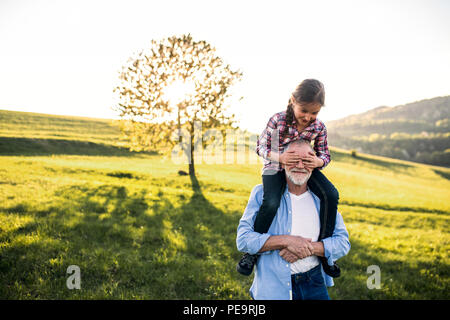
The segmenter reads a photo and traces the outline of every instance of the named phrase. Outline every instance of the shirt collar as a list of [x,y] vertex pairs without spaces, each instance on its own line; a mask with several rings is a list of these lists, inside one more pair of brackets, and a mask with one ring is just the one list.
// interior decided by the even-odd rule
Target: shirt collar
[[[289,195],[289,191],[287,183],[286,184],[285,190],[284,192],[284,196]],[[308,191],[312,194],[314,194],[310,189],[307,185],[307,191]]]
[[[307,185],[307,191],[309,191],[312,196],[317,210],[320,216],[320,200],[316,194],[310,190],[310,189]],[[285,190],[283,196],[283,197],[288,198],[289,198],[290,200],[289,195],[288,185],[286,184]],[[288,206],[290,205],[289,203]]]
[[[302,130],[303,131],[314,131],[315,127],[319,124],[319,120],[316,118],[312,123]],[[294,116],[294,118],[292,122],[292,126],[296,129],[297,121]]]

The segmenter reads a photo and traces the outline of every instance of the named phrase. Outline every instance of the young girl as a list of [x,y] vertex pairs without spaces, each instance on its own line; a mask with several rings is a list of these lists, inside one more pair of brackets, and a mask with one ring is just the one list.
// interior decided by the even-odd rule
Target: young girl
[[[267,232],[278,209],[282,195],[286,187],[286,181],[284,169],[282,169],[281,164],[296,164],[300,159],[293,151],[283,152],[286,146],[292,141],[300,139],[310,141],[314,140],[314,147],[315,153],[310,153],[308,157],[302,159],[304,164],[309,168],[314,169],[307,185],[313,193],[321,199],[321,216],[324,216],[323,209],[330,218],[320,223],[326,223],[329,229],[333,230],[339,196],[337,191],[328,179],[320,172],[330,161],[330,156],[327,143],[327,133],[325,125],[316,118],[324,103],[325,97],[324,85],[319,81],[314,79],[306,79],[296,88],[289,100],[287,110],[277,113],[270,118],[266,128],[258,139],[256,153],[265,159],[262,175],[263,189],[264,193],[262,204],[255,220],[254,231],[261,233]],[[237,271],[244,275],[250,275],[258,256],[245,254],[237,265]]]

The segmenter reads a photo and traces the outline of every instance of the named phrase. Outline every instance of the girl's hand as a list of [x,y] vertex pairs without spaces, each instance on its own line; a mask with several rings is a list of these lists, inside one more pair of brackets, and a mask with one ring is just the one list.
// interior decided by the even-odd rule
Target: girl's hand
[[285,165],[296,165],[301,159],[301,157],[293,150],[288,150],[280,155],[279,158],[279,162]]
[[311,169],[318,168],[316,167],[321,167],[324,165],[324,161],[318,157],[312,152],[310,151],[307,156],[305,156],[302,160],[305,166]]

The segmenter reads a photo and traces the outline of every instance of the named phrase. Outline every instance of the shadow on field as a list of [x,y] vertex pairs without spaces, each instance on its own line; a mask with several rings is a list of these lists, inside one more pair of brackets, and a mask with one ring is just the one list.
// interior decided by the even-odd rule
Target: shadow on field
[[[248,292],[253,276],[243,278],[234,269],[240,255],[235,246],[236,229],[240,214],[225,212],[214,206],[203,194],[198,181],[194,177],[191,181],[192,193],[186,190],[177,196],[165,195],[162,189],[143,189],[132,193],[123,185],[74,185],[59,189],[45,208],[35,208],[24,202],[10,207],[0,207],[1,212],[30,220],[17,228],[6,231],[0,225],[0,241],[3,245],[0,249],[0,298],[5,299],[240,299],[249,299]],[[337,262],[342,268],[342,275],[330,290],[333,299],[449,299],[447,280],[450,276],[450,271],[445,259],[428,262],[421,261],[420,256],[406,257],[404,261],[397,260],[386,250],[369,248],[362,242],[352,239],[350,234],[351,249],[349,255]],[[67,268],[71,265],[78,265],[81,271],[81,290],[70,290],[66,288]],[[379,265],[381,272],[381,290],[367,289],[367,267],[371,265]]]
[[433,171],[437,174],[443,178],[447,180],[450,180],[450,173],[443,171],[434,169]]
[[388,169],[393,171],[406,170],[414,166],[407,164],[388,161],[383,161],[385,160],[371,158],[364,155],[358,154],[356,156],[352,156],[346,153],[330,150],[333,161],[341,161],[353,163],[363,162],[380,167],[384,169]]
[[144,154],[151,155],[158,154],[155,152],[133,152],[128,150],[127,148],[85,141],[58,139],[40,139],[11,137],[0,137],[0,155],[11,156],[32,156],[61,155],[80,155],[103,156],[133,156],[137,154]]
[[449,212],[442,210],[436,209],[432,209],[421,207],[393,206],[395,205],[385,204],[367,203],[361,202],[347,201],[343,200],[338,203],[341,205],[357,206],[361,207],[370,208],[374,208],[389,211],[403,211],[423,213],[432,213],[448,215],[450,213]]
[[[83,290],[87,298],[116,297],[118,285],[131,291],[145,285],[145,281],[154,270],[150,263],[146,264],[153,252],[138,250],[148,244],[156,248],[163,243],[162,231],[163,218],[160,214],[149,215],[145,213],[149,207],[145,198],[146,190],[130,195],[125,187],[121,186],[102,185],[97,187],[81,186],[71,186],[58,190],[54,197],[60,201],[43,210],[36,210],[24,203],[8,208],[0,208],[4,212],[35,218],[30,222],[8,233],[1,232],[0,241],[11,242],[15,237],[26,236],[36,239],[30,243],[20,241],[0,251],[0,269],[3,275],[4,293],[0,288],[0,296],[6,298],[68,298],[83,296]],[[66,286],[67,268],[71,264],[79,266],[82,274],[82,291],[68,290]],[[42,278],[47,279],[43,284],[37,285]],[[146,230],[143,226],[151,226],[150,230]],[[20,283],[19,287],[15,286],[16,281]]]
[[[155,194],[145,189],[132,193],[124,186],[112,185],[74,185],[59,189],[51,198],[52,202],[44,209],[36,209],[26,203],[0,209],[4,212],[30,218],[30,222],[8,232],[0,232],[0,241],[12,244],[0,249],[0,297],[8,299],[67,299],[76,298],[93,299],[122,298],[169,299],[214,299],[234,297],[248,298],[231,290],[228,284],[238,278],[234,267],[239,255],[235,246],[235,236],[238,219],[236,215],[226,214],[210,203],[203,195],[198,180],[192,179],[193,194],[190,199],[165,196],[161,190]],[[81,271],[81,290],[70,290],[66,288],[67,268],[71,265],[78,265]],[[34,240],[17,241],[20,236]]]
[[[227,213],[217,208],[203,195],[200,184],[195,176],[190,176],[193,194],[190,199],[179,207],[178,213],[172,217],[173,226],[181,230],[186,242],[186,248],[182,255],[185,255],[188,269],[182,271],[183,263],[175,268],[180,274],[173,289],[175,293],[173,298],[180,299],[229,299],[230,297],[243,299],[250,298],[233,290],[230,282],[249,279],[242,279],[235,269],[236,264],[241,255],[237,250],[235,242],[236,236],[236,230],[240,215]],[[247,292],[250,286],[241,291]]]

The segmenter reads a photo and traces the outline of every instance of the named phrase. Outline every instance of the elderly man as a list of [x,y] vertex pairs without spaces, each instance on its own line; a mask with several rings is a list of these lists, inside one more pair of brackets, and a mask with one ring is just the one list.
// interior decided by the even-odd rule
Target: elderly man
[[[311,171],[300,161],[295,165],[284,167],[287,181],[287,187],[282,197],[278,211],[267,233],[262,234],[254,231],[254,222],[263,197],[263,190],[262,185],[258,185],[253,188],[247,206],[238,226],[236,242],[239,251],[251,254],[260,254],[256,267],[254,280],[250,290],[251,297],[257,300],[261,299],[284,300],[330,300],[326,286],[333,286],[333,281],[330,275],[337,276],[335,261],[348,253],[350,246],[348,234],[341,215],[337,211],[334,221],[334,228],[326,232],[325,225],[330,225],[320,213],[320,199],[308,189],[307,182],[311,175]],[[294,150],[303,158],[313,149],[308,142],[296,140],[289,145],[286,150]]]

